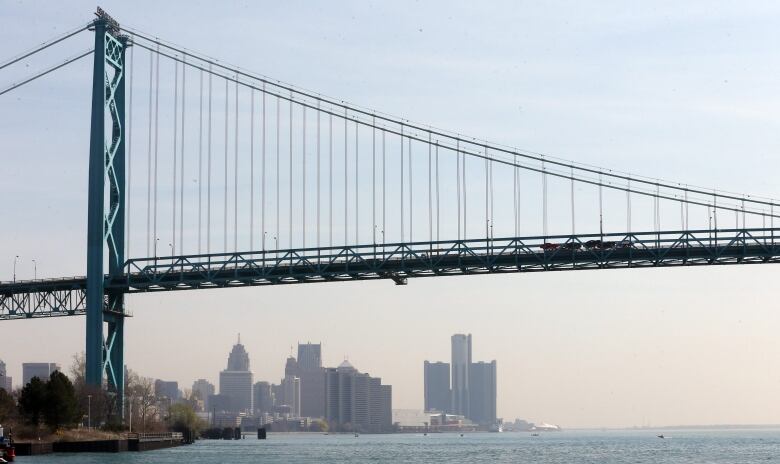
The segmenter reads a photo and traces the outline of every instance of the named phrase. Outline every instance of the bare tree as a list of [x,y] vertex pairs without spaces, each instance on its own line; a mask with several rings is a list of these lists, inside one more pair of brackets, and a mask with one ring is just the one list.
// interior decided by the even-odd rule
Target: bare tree
[[133,413],[139,415],[141,426],[141,431],[145,432],[150,421],[154,419],[157,413],[157,407],[158,401],[156,396],[152,379],[140,376],[134,372],[130,371],[127,377],[126,393],[128,400],[132,402]]

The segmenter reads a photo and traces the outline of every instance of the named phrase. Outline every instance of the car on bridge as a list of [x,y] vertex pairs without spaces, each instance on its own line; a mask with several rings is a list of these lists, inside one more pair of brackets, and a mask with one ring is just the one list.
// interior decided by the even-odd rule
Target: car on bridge
[[556,250],[561,247],[561,245],[556,243],[544,243],[539,246],[543,251],[549,251]]

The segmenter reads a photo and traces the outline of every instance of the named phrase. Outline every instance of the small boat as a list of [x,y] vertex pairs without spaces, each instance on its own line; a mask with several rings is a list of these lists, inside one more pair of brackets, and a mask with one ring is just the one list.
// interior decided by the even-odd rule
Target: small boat
[[659,434],[658,436],[657,434],[657,438],[664,439],[665,439],[665,436],[663,434]]

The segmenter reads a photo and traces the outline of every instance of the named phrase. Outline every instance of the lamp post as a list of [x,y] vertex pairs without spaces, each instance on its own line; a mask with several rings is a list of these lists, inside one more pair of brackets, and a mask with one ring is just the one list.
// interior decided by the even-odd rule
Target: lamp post
[[14,259],[13,266],[13,282],[16,282],[16,265],[19,259],[19,255],[16,255]]
[[34,265],[34,280],[37,280],[37,262],[34,258],[32,261],[32,262]]
[[91,430],[91,396],[93,395],[88,395],[88,430]]

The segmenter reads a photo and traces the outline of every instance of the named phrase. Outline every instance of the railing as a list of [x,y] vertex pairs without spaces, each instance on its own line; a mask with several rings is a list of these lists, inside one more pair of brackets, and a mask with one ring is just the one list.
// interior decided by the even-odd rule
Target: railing
[[[106,277],[105,286],[125,293],[316,282],[381,279],[391,279],[398,284],[406,283],[407,278],[488,273],[530,272],[592,269],[740,264],[780,262],[780,228],[760,228],[594,234],[518,237],[366,245],[225,253],[132,259],[126,262],[123,275],[115,278]],[[76,315],[85,314],[86,278],[63,282],[59,280],[0,284],[0,320]]]
[[131,440],[137,440],[140,442],[149,442],[172,441],[179,441],[183,440],[183,434],[179,432],[165,432],[161,433],[128,433],[127,437]]

